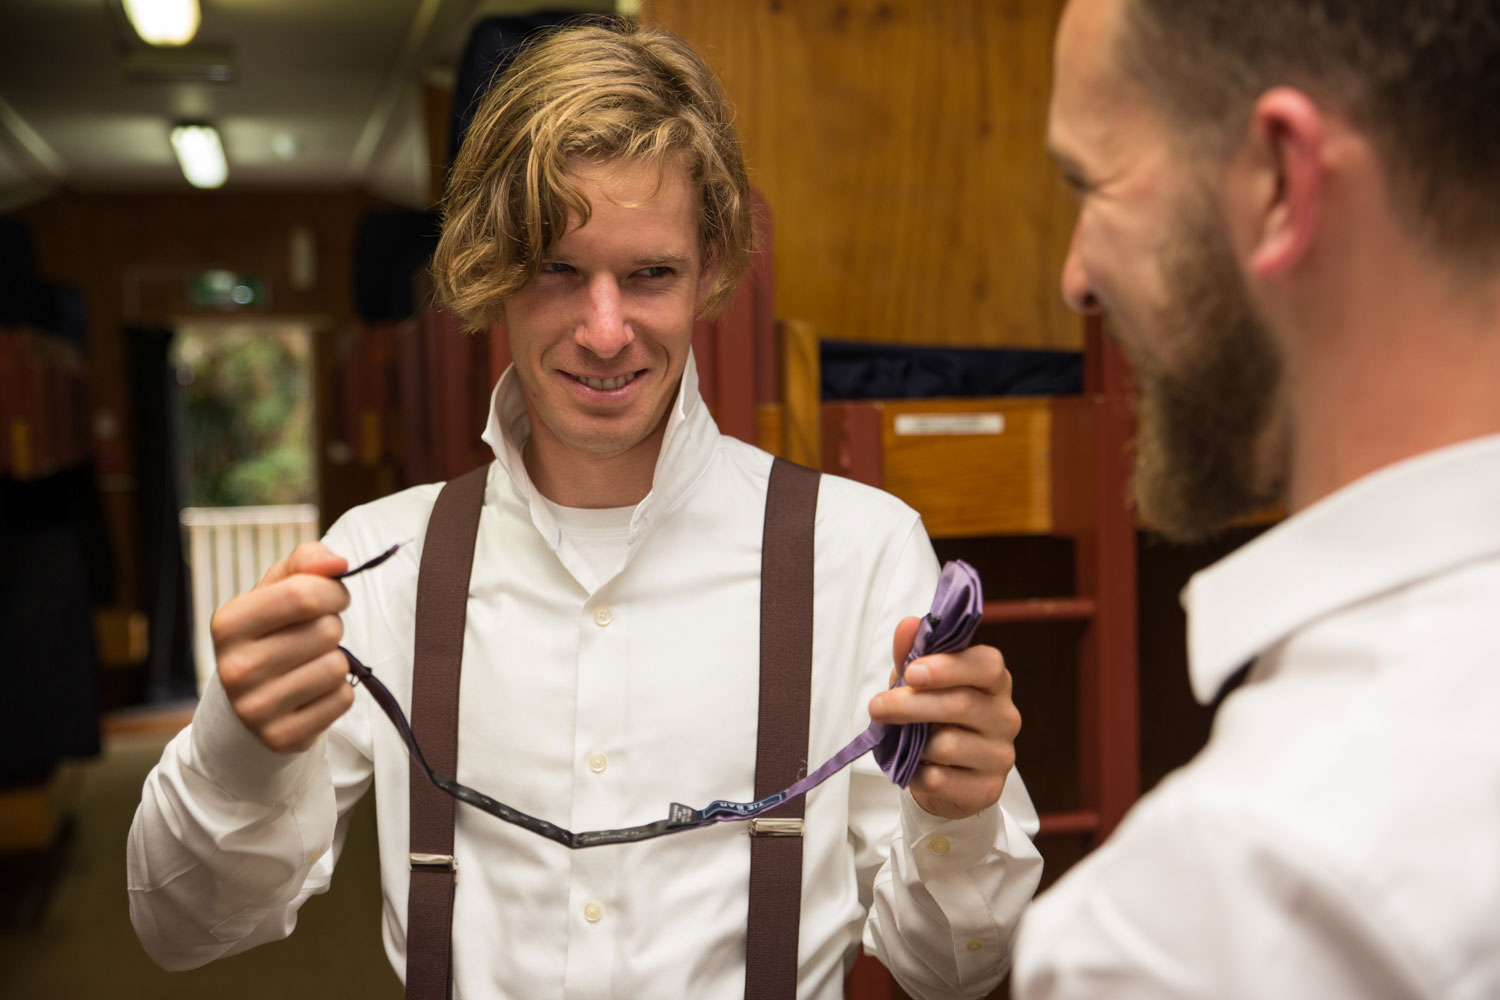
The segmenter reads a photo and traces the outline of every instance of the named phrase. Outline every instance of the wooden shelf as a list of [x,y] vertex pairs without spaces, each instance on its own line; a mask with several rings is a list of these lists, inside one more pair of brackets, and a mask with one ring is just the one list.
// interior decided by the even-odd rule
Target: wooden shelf
[[1040,817],[1040,836],[1054,836],[1076,834],[1094,834],[1100,829],[1100,818],[1098,812],[1087,810],[1069,812],[1043,813]]
[[1090,597],[1062,597],[984,602],[981,622],[987,624],[1001,623],[1032,622],[1086,621],[1094,617],[1097,607],[1096,602]]

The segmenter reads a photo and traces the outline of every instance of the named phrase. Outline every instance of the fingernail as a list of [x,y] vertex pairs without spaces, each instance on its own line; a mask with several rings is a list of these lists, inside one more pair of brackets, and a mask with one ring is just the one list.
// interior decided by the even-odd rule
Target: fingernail
[[870,704],[870,712],[871,716],[883,715],[884,711],[885,694],[877,694],[872,700]]
[[904,676],[910,686],[925,686],[930,680],[930,670],[924,662],[918,661],[910,665],[907,669]]

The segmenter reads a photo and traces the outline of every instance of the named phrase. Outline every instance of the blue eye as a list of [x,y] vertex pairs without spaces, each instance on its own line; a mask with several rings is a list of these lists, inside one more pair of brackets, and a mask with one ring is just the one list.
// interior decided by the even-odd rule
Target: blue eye
[[643,268],[639,273],[648,278],[660,278],[669,276],[674,272],[670,266],[660,265]]
[[545,274],[563,274],[571,272],[573,270],[571,266],[557,261],[548,261],[541,264],[539,272]]

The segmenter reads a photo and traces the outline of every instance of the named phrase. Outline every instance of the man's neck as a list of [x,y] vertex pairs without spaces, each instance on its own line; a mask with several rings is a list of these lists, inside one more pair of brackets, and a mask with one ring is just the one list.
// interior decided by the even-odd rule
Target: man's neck
[[1472,438],[1500,433],[1500,394],[1494,390],[1494,372],[1500,369],[1500,281],[1486,289],[1412,262],[1386,279],[1361,282],[1361,291],[1314,319],[1299,332],[1308,348],[1302,365],[1289,368],[1297,380],[1289,387],[1295,429],[1287,506],[1295,511],[1385,466]]
[[560,506],[595,509],[635,506],[650,492],[664,434],[664,428],[626,452],[611,454],[581,452],[555,441],[541,442],[535,433],[523,447],[523,460],[532,483],[544,497]]

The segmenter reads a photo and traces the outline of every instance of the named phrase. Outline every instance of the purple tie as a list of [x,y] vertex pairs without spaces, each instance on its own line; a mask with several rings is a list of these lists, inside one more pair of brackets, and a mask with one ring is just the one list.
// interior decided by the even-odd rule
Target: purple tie
[[[871,721],[867,729],[816,770],[785,790],[754,803],[714,802],[702,812],[720,819],[745,819],[812,789],[872,748],[876,759],[889,780],[905,789],[919,766],[931,730],[928,723],[893,725]],[[892,688],[905,686],[904,671],[916,658],[933,653],[952,652],[967,648],[980,621],[983,601],[978,575],[970,565],[960,560],[945,563],[930,612],[922,618],[916,638]],[[715,808],[726,808],[729,814],[718,816]]]
[[[352,653],[341,647],[349,663],[352,682],[364,684],[400,733],[412,756],[434,784],[452,796],[490,814],[572,848],[638,841],[726,821],[747,820],[815,787],[872,749],[884,773],[896,784],[905,789],[919,767],[930,731],[929,724],[890,725],[872,721],[867,729],[817,769],[784,790],[752,802],[717,800],[700,810],[672,802],[667,819],[630,828],[575,833],[525,813],[478,792],[428,767],[395,696]],[[921,620],[916,639],[893,687],[903,686],[906,667],[916,659],[927,654],[960,651],[968,646],[981,619],[982,595],[977,573],[964,561],[951,561],[944,565],[930,611]],[[379,565],[391,557],[400,546],[394,546],[365,563],[335,578],[342,579]]]

